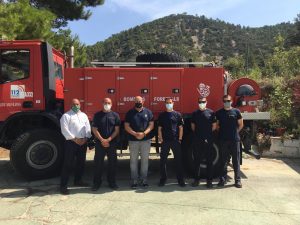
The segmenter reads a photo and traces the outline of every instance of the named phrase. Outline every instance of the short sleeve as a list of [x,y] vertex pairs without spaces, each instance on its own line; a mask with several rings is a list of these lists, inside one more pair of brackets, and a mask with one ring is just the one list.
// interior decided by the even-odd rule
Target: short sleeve
[[148,113],[149,121],[154,121],[153,113],[149,110],[148,109]]
[[218,111],[215,113],[215,117],[217,121],[220,120],[220,111]]
[[180,126],[184,125],[184,123],[182,115],[179,113],[177,114],[178,122],[178,126]]
[[241,113],[239,109],[236,109],[237,118],[238,120],[243,118],[242,117]]
[[94,115],[92,122],[92,127],[98,127],[97,124],[97,113],[95,114]]
[[211,121],[212,123],[216,123],[217,122],[216,113],[212,111],[211,117]]
[[125,122],[130,123],[130,118],[131,120],[130,116],[131,118],[131,110],[127,112],[125,116]]
[[193,112],[192,114],[191,121],[192,123],[196,123],[196,112]]
[[119,115],[120,114],[115,113],[115,126],[120,126],[121,125],[121,121]]
[[161,126],[162,128],[163,122],[163,113],[160,113],[158,119],[158,126]]

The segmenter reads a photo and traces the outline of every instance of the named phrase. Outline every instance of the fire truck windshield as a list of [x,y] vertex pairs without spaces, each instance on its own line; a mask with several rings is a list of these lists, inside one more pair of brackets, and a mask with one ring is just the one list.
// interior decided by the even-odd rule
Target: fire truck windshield
[[29,77],[30,69],[30,51],[28,50],[21,50],[17,49],[19,50],[1,50],[0,59],[0,83],[4,83],[11,82],[17,80],[23,79]]

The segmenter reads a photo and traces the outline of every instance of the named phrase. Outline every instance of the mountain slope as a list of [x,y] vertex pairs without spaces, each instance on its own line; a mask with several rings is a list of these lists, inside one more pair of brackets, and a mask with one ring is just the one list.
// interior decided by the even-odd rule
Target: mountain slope
[[109,61],[135,61],[136,56],[140,54],[157,52],[170,53],[174,52],[188,59],[192,58],[194,61],[218,59],[223,60],[229,57],[240,55],[246,55],[259,63],[263,62],[266,55],[271,53],[274,42],[274,38],[280,33],[284,38],[293,30],[295,29],[295,25],[290,23],[284,23],[273,26],[266,26],[258,28],[243,27],[239,25],[230,24],[220,20],[209,19],[204,16],[194,16],[182,14],[172,15],[152,21],[114,35],[104,41],[88,47],[88,53],[90,60]]

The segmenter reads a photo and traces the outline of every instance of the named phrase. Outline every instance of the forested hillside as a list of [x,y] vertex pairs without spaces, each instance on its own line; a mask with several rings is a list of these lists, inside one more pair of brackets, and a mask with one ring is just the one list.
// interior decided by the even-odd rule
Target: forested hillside
[[275,38],[279,33],[285,38],[296,29],[294,23],[282,23],[275,26],[267,26],[256,28],[245,27],[224,22],[220,20],[209,19],[204,16],[194,16],[183,14],[172,15],[149,22],[112,36],[103,42],[99,42],[92,46],[88,46],[88,54],[90,60],[110,61],[135,61],[136,56],[143,53],[164,52],[169,53],[173,52],[185,57],[186,59],[201,60],[212,60],[223,61],[230,57],[243,55],[247,57],[248,63],[252,64],[254,60],[258,65],[264,62],[266,55],[271,54],[275,42]]

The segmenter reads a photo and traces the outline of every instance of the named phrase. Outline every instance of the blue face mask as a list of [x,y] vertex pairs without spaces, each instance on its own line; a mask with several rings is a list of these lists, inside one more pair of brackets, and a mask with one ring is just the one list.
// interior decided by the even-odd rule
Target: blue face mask
[[231,102],[224,102],[224,107],[226,108],[230,108],[231,106]]
[[167,110],[173,110],[173,103],[167,103],[166,106]]

